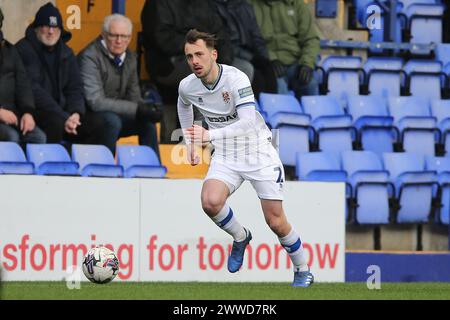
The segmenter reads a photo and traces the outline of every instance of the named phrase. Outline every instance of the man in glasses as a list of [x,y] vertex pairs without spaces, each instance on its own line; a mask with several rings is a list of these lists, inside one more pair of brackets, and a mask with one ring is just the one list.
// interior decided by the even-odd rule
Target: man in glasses
[[16,46],[23,61],[28,75],[31,80],[36,109],[35,116],[37,124],[47,135],[47,143],[58,143],[63,142],[74,143],[103,144],[111,148],[110,136],[104,115],[90,112],[86,110],[80,74],[77,62],[72,50],[65,43],[71,39],[71,34],[64,29],[60,11],[50,2],[40,7],[37,12],[34,21],[27,29],[24,38],[19,41]]
[[125,136],[138,135],[140,144],[149,146],[159,155],[155,123],[160,121],[162,116],[161,107],[142,99],[138,76],[136,55],[128,49],[131,40],[132,30],[132,22],[126,17],[119,14],[113,14],[104,19],[102,34],[85,48],[78,56],[87,104],[96,112],[104,111],[108,113],[109,122],[116,130],[114,139]]

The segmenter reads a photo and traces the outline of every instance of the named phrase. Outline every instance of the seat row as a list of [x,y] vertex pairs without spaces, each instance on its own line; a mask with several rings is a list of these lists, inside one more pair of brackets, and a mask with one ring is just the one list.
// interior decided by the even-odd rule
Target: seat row
[[335,181],[346,182],[348,203],[347,210],[347,222],[361,224],[418,223],[434,222],[448,225],[450,208],[450,158],[425,156],[409,153],[384,153],[381,157],[371,151],[348,151],[341,153],[319,152],[301,153],[297,154],[296,174],[299,180],[310,181]]
[[132,177],[160,178],[164,177],[167,171],[165,167],[161,165],[157,156],[151,148],[146,146],[126,145],[121,145],[117,147],[117,164],[109,148],[102,145],[91,145],[73,144],[71,147],[71,157],[64,146],[59,144],[26,144],[26,157],[22,148],[17,144],[13,142],[0,142],[0,174],[24,174],[85,176],[108,177],[121,177],[134,178]]
[[282,162],[286,165],[295,166],[296,162],[295,158],[297,152],[319,151],[332,151],[339,152],[353,150],[363,150],[372,151],[380,155],[385,152],[403,151],[426,155],[448,155],[450,151],[450,139],[446,139],[450,133],[450,100],[434,100],[430,103],[426,99],[419,97],[393,97],[386,99],[375,96],[349,96],[346,109],[333,96],[303,96],[300,103],[293,95],[270,94],[261,93],[258,105],[259,110],[270,127],[278,130],[279,142],[278,146]]
[[[396,15],[397,18],[395,24],[396,31],[394,39],[385,39],[385,35],[384,30],[389,26],[384,24],[387,19],[387,11],[386,7],[389,3],[385,0],[380,1],[370,0],[354,0],[353,3],[356,9],[356,16],[359,23],[365,28],[369,28],[369,41],[374,42],[395,41],[400,43],[405,42],[424,44],[435,43],[441,43],[443,38],[443,24],[445,5],[439,0],[400,0],[397,2]],[[430,54],[429,50],[416,48],[411,50],[411,54],[422,55]],[[373,14],[379,14],[378,26],[369,26],[370,21],[373,21]],[[382,52],[381,49],[375,49],[371,52],[378,53]],[[378,10],[373,9],[375,4]],[[383,6],[378,5],[383,2]]]
[[[411,95],[435,99],[448,98],[450,89],[450,65],[447,61],[445,66],[443,61],[412,59],[405,63],[402,58],[392,57],[368,57],[364,64],[360,56],[327,56],[318,67],[318,76],[322,94],[332,95],[343,101],[349,96],[361,94],[382,96],[386,98],[394,96],[406,96]],[[450,54],[449,49],[445,47],[441,54],[444,61],[450,58],[446,56]]]

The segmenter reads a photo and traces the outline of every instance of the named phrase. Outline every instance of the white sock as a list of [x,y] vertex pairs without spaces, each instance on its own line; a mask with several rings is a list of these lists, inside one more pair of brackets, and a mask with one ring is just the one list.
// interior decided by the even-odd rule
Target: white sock
[[281,245],[285,248],[289,255],[294,266],[294,272],[303,271],[308,271],[309,269],[302,244],[299,236],[296,231],[292,228],[289,234],[279,239]]
[[219,227],[231,235],[235,241],[239,242],[245,240],[246,236],[246,232],[243,226],[237,221],[231,208],[230,208],[226,202],[224,206],[217,215],[211,218]]

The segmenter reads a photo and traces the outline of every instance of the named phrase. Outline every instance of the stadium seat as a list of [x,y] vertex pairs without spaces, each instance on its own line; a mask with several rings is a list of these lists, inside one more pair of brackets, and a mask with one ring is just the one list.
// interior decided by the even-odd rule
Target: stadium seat
[[119,165],[116,165],[111,151],[105,145],[94,145],[72,144],[72,160],[79,163],[82,176],[109,177],[123,177],[123,167]]
[[38,175],[79,175],[79,164],[71,160],[67,151],[61,144],[27,144],[26,149],[27,159],[33,163],[35,167]]
[[348,98],[348,112],[353,118],[353,125],[358,131],[358,140],[363,150],[372,151],[380,155],[384,152],[390,152],[394,151],[393,145],[399,138],[398,130],[393,125],[393,119],[389,114],[385,99],[377,96],[353,96]]
[[355,202],[354,222],[360,224],[386,224],[390,222],[390,212],[389,201],[390,197],[394,196],[394,189],[392,184],[389,180],[389,173],[383,169],[382,163],[380,159],[375,153],[368,151],[347,151],[342,153],[342,165],[343,169],[347,174],[347,181],[352,187],[352,197]]
[[[409,24],[408,28],[411,36],[410,41],[412,43],[428,44],[432,43],[436,44],[442,42],[442,34],[443,36],[442,23],[445,6],[440,4],[424,3],[412,3],[406,9],[406,14]],[[430,49],[411,48],[411,54],[419,54],[426,55],[430,54]]]
[[441,43],[436,45],[435,54],[436,52],[436,60],[441,62],[443,67],[443,71],[447,74],[450,73],[450,44],[448,43]]
[[396,197],[398,204],[395,221],[399,223],[424,223],[428,222],[432,210],[433,196],[436,192],[437,184],[437,175],[435,171],[425,171],[425,161],[423,156],[416,154],[404,152],[400,153],[383,153],[383,160],[384,167],[390,174],[390,180],[395,185]]
[[136,177],[141,178],[164,178],[168,170],[163,165],[162,167],[159,160],[153,149],[147,146],[137,145],[119,145],[117,148],[117,154],[118,164],[123,166],[124,170],[124,176],[128,178],[132,178]]
[[437,123],[436,118],[431,115],[428,100],[424,98],[410,96],[412,97],[395,97],[388,99],[389,112],[394,119],[394,124],[398,129],[401,136],[400,140],[405,151],[425,155],[435,155],[435,141],[439,142],[439,130],[437,127]]
[[369,57],[364,64],[364,70],[367,78],[366,83],[369,95],[376,95],[385,98],[396,96],[400,96],[402,92],[401,89],[404,85],[406,77],[405,73],[402,69],[403,65],[403,59],[390,57]]
[[356,130],[352,125],[352,119],[351,115],[346,114],[344,109],[339,103],[335,97],[331,96],[303,96],[301,100],[305,113],[311,115],[311,124],[316,133],[316,138],[315,145],[322,151],[328,151],[339,152],[353,149],[353,142],[356,138]]
[[358,95],[360,92],[360,83],[363,83],[364,79],[364,71],[361,67],[361,58],[356,56],[329,56],[323,60],[320,67],[323,73],[323,86],[326,86],[327,95],[335,96],[345,108],[347,97],[353,95]]
[[406,72],[407,76],[406,90],[414,96],[418,96],[430,99],[441,99],[442,89],[445,88],[447,81],[447,76],[442,71],[442,65],[440,61],[411,59],[404,66],[404,71]]
[[432,115],[437,119],[438,127],[441,133],[441,140],[440,142],[443,146],[443,150],[446,156],[450,151],[450,136],[449,138],[450,132],[450,100],[442,100],[431,100],[431,111]]
[[303,113],[303,110],[299,102],[294,95],[260,93],[260,107],[267,115],[268,121],[272,129],[277,129],[278,143],[280,157],[283,164],[291,166],[295,166],[296,162],[296,152],[307,152],[311,150],[310,141],[315,139],[313,130],[310,124],[310,116]]
[[310,181],[345,182],[347,177],[346,172],[341,169],[341,162],[340,157],[338,154],[331,152],[310,152],[306,153],[297,153],[296,175],[299,180]]
[[22,149],[17,143],[11,142],[0,141],[0,174],[34,174],[34,166],[32,162],[28,162]]
[[439,195],[437,198],[440,204],[439,209],[435,218],[435,222],[444,224],[449,225],[450,207],[450,158],[446,157],[434,157],[426,156],[426,170],[432,171],[436,171],[438,175],[438,179],[440,187]]

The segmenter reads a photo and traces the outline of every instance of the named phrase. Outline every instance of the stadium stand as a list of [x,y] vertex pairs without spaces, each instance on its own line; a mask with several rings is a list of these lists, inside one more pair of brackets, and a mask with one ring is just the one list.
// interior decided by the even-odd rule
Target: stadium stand
[[395,213],[394,221],[400,223],[428,223],[432,210],[433,196],[437,193],[437,175],[435,171],[425,171],[425,161],[423,156],[412,153],[404,152],[402,153],[383,153],[383,160],[384,168],[390,173],[390,181],[395,185],[396,197],[398,204],[398,209]]
[[394,152],[394,145],[399,138],[399,134],[397,128],[393,126],[393,118],[389,114],[385,99],[377,96],[351,96],[348,100],[348,112],[353,118],[353,126],[358,130],[358,141],[362,149],[365,150],[372,151],[378,154],[385,152]]
[[123,167],[120,165],[116,165],[114,158],[110,150],[103,145],[73,144],[72,147],[72,160],[79,163],[80,167],[80,173],[82,176],[93,177],[123,177]]
[[355,202],[354,211],[352,215],[354,219],[353,222],[360,224],[386,224],[390,223],[390,208],[389,199],[393,196],[394,188],[391,182],[389,182],[389,173],[383,169],[382,163],[380,159],[375,153],[368,151],[347,151],[342,153],[342,165],[343,169],[347,174],[347,181],[352,187],[352,197]]
[[34,165],[26,159],[25,155],[22,149],[17,143],[11,142],[0,141],[0,174],[34,174]]
[[280,157],[283,164],[291,166],[295,166],[297,152],[309,152],[311,148],[310,140],[314,140],[314,131],[310,124],[310,116],[304,114],[301,105],[294,95],[260,93],[260,107],[267,116],[267,121],[271,128],[277,130],[278,135],[277,139]]
[[124,170],[124,177],[128,178],[132,178],[136,177],[141,178],[164,178],[168,170],[163,166],[161,166],[159,159],[153,149],[147,146],[121,145],[117,147],[117,160],[119,165],[123,166]]
[[438,180],[440,188],[438,192],[437,201],[439,205],[437,209],[438,211],[436,215],[434,220],[435,222],[447,225],[449,224],[450,205],[450,158],[446,157],[434,157],[426,156],[426,170],[432,171],[436,171],[438,175]]
[[424,97],[430,99],[441,99],[441,91],[445,86],[447,82],[447,77],[442,71],[442,65],[440,61],[426,60],[421,60],[411,59],[404,66],[404,70],[408,76],[406,85],[407,89],[406,90],[414,96]]
[[406,77],[404,71],[402,70],[403,64],[403,59],[394,57],[368,57],[363,67],[366,75],[366,81],[365,85],[367,86],[368,94],[382,96],[384,99],[392,96],[400,96],[402,92],[401,90]]
[[36,169],[36,173],[39,175],[79,175],[79,165],[77,162],[71,161],[70,157],[66,149],[61,144],[27,144],[26,148],[26,152],[28,160],[33,163]]
[[317,145],[319,150],[324,151],[330,151],[339,152],[353,149],[353,142],[356,138],[356,130],[352,125],[352,119],[351,115],[346,114],[345,109],[341,106],[336,98],[332,96],[304,96],[301,100],[305,113],[311,115],[311,124],[317,133],[315,145]]
[[433,100],[431,103],[431,111],[432,115],[437,119],[438,127],[441,133],[440,148],[443,149],[439,154],[446,155],[450,150],[450,140],[447,139],[447,137],[450,132],[450,100]]
[[400,141],[404,150],[405,151],[425,155],[435,155],[435,142],[439,142],[439,131],[437,127],[436,118],[431,115],[428,101],[427,98],[410,96],[411,97],[392,97],[388,99],[388,105],[391,116],[394,118],[394,125],[398,128],[401,137]]

